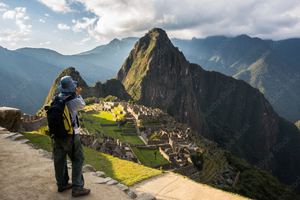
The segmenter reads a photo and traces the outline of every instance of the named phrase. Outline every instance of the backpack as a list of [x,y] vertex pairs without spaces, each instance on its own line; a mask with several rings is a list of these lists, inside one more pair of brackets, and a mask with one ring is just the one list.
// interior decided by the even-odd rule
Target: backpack
[[45,106],[45,110],[47,110],[47,117],[49,129],[49,136],[52,138],[57,138],[64,139],[70,136],[71,135],[73,135],[75,123],[73,122],[72,124],[71,120],[71,116],[69,112],[69,110],[66,104],[66,103],[74,98],[73,96],[69,96],[65,99],[63,100],[59,100],[58,96],[56,96],[51,104],[51,106]]

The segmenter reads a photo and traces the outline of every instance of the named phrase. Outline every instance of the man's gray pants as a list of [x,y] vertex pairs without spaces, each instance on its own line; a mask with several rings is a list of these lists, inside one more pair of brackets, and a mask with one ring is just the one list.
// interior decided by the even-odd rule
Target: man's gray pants
[[[63,140],[58,138],[54,140],[54,148],[53,153],[54,157],[55,175],[57,182],[57,186],[60,188],[66,186],[69,180],[68,170],[67,165],[67,154],[71,159],[72,157],[72,136],[69,137]],[[76,191],[82,189],[84,185],[84,179],[82,173],[82,168],[84,161],[85,157],[83,149],[81,143],[80,138],[78,134],[75,134],[74,138],[75,150],[74,155],[74,159],[72,162],[72,191]]]

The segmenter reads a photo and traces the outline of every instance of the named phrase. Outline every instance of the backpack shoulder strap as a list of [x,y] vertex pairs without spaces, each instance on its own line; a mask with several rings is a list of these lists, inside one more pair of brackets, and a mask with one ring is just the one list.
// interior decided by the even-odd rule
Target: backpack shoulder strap
[[59,99],[58,95],[54,97],[54,101],[59,101]]
[[65,99],[62,101],[65,103],[75,98],[71,95],[69,96]]

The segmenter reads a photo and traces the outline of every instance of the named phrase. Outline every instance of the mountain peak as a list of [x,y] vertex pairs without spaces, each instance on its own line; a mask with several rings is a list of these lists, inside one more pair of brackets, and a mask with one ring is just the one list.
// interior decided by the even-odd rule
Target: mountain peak
[[144,35],[151,34],[149,35],[158,34],[163,34],[167,35],[165,31],[163,29],[159,28],[154,28],[150,30],[149,29],[148,33],[147,33]]
[[119,39],[115,38],[113,40],[108,43],[110,44],[119,43],[121,41]]
[[[180,62],[187,62],[182,53],[176,48],[175,48],[164,30],[160,28],[154,28],[149,31],[141,38],[137,42],[122,66],[117,75],[117,77],[124,85],[127,90],[131,95],[137,98],[134,100],[139,100],[141,96],[140,89],[142,86],[142,81],[145,76],[154,78],[162,70],[160,66],[163,66],[165,61],[167,60],[168,63],[171,58],[175,58]],[[171,62],[175,62],[173,59]]]

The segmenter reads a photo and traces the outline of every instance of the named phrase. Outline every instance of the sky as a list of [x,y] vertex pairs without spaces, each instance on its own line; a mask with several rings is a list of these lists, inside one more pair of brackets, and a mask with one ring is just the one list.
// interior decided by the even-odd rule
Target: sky
[[141,37],[155,26],[164,29],[170,38],[188,39],[197,38],[205,38],[209,36],[222,35],[233,37],[243,34],[264,39],[282,40],[289,38],[300,38],[300,0],[250,0],[244,1],[236,0],[116,0],[0,0],[0,46],[11,50],[26,47],[51,49],[65,55],[71,55],[90,50],[100,45],[106,44],[115,38],[120,39],[128,37]]

